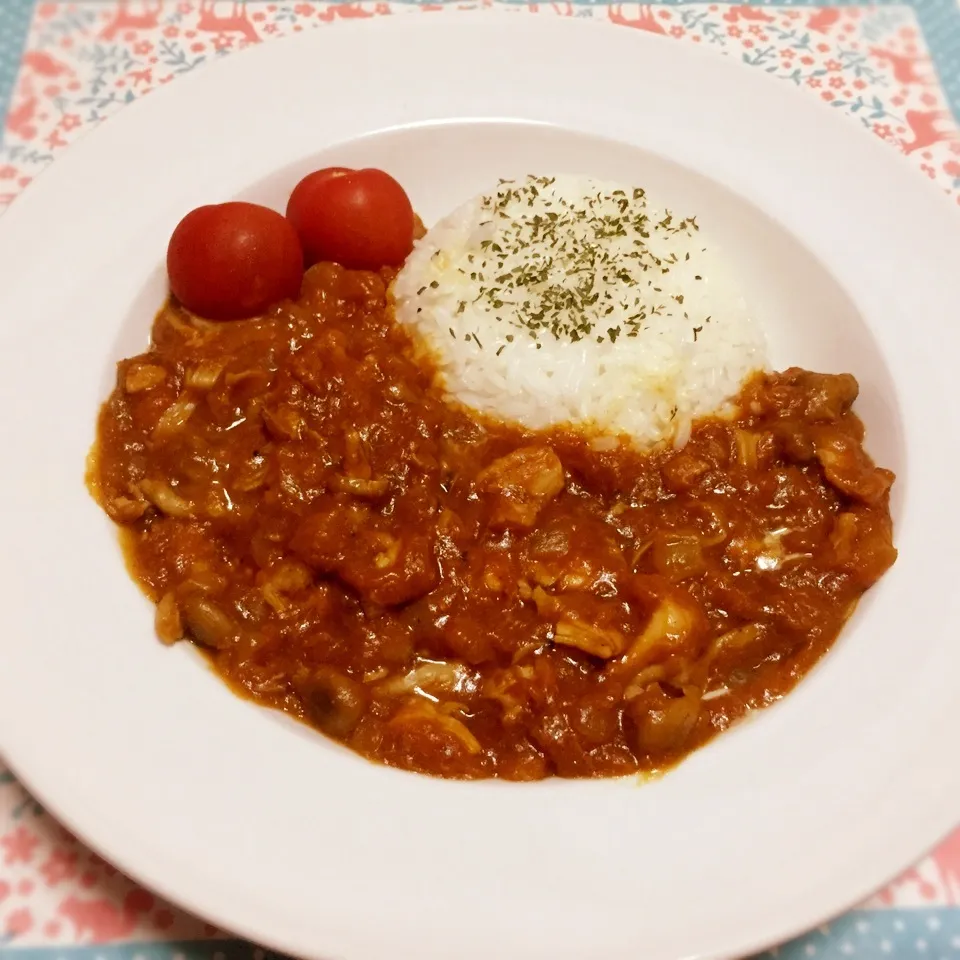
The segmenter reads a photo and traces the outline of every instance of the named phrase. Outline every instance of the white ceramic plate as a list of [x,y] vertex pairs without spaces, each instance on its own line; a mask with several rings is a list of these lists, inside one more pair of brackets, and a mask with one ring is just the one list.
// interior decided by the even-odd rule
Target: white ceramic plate
[[[292,953],[324,958],[585,958],[663,960],[737,955],[790,935],[855,902],[916,857],[960,820],[958,587],[957,406],[960,218],[888,149],[794,90],[727,60],[631,31],[544,18],[445,14],[321,30],[233,57],[140,102],[73,148],[0,221],[0,305],[4,623],[0,638],[0,748],[29,787],[89,843],[159,892],[224,926]],[[172,225],[192,206],[240,195],[278,204],[303,171],[331,162],[390,167],[429,221],[498,175],[553,169],[652,184],[712,224],[742,269],[772,338],[775,362],[856,373],[873,453],[900,474],[894,506],[901,559],[868,598],[830,656],[788,699],[708,746],[659,782],[456,783],[376,767],[283,718],[235,698],[184,645],[165,650],[152,637],[151,610],[125,573],[113,531],[83,487],[84,460],[117,358],[141,349],[164,290],[162,258]]]

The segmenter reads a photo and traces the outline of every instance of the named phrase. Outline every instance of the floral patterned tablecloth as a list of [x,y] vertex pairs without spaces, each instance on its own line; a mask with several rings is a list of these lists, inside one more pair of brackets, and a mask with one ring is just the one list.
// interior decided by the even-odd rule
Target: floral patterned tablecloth
[[[951,202],[960,205],[960,0],[849,0],[824,6],[805,0],[758,0],[747,5],[679,0],[647,4],[595,2],[509,3],[475,0],[321,3],[302,0],[88,0],[84,2],[0,0],[0,211],[78,137],[132,101],[235,50],[309,29],[335,29],[338,21],[386,16],[442,15],[449,9],[505,7],[519,16],[593,17],[704,46],[803,88],[811,96],[908,156],[917,171],[940,185]],[[235,939],[139,887],[86,848],[32,799],[0,762],[0,960],[264,960],[269,952]],[[960,834],[959,830],[936,851],[858,909],[770,953],[778,957],[960,960]]]

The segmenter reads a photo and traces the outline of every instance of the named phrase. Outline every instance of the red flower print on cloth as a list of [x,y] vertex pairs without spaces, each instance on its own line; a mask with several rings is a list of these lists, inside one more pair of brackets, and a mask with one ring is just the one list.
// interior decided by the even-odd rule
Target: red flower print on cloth
[[152,908],[155,902],[154,896],[138,888],[133,888],[119,904],[109,897],[87,897],[69,896],[59,906],[59,914],[72,924],[78,940],[97,942],[103,942],[129,937],[137,928],[141,918]]
[[72,924],[78,941],[101,942],[128,937],[136,927],[136,917],[126,913],[109,899],[103,897],[85,898],[72,896],[65,899],[59,909],[60,914]]
[[34,927],[34,921],[31,911],[25,907],[21,907],[8,915],[5,922],[6,933],[12,936],[18,936],[28,932]]
[[74,852],[57,849],[51,852],[45,861],[40,865],[40,872],[48,886],[52,887],[76,875],[78,855]]
[[7,866],[19,863],[28,863],[32,858],[39,841],[37,836],[21,824],[8,833],[0,837],[0,846],[4,851],[3,861]]

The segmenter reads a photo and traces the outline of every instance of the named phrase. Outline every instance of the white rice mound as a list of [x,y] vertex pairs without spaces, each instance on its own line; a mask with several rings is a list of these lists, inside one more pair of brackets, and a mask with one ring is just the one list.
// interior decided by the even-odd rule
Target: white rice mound
[[536,429],[568,423],[595,432],[596,447],[613,447],[624,437],[643,449],[664,441],[684,444],[697,417],[730,414],[728,403],[746,378],[767,365],[763,333],[749,313],[734,276],[694,218],[673,215],[637,188],[569,174],[500,182],[491,193],[475,197],[441,220],[416,245],[392,287],[397,319],[417,331],[434,354],[447,394],[475,410]]

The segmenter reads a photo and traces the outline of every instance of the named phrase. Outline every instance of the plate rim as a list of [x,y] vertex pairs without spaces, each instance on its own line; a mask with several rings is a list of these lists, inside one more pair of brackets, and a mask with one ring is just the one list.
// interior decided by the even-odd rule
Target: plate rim
[[[362,25],[349,24],[337,25],[337,38],[352,35],[360,36],[359,31],[392,32],[396,30],[412,30],[416,33],[422,33],[428,30],[443,32],[449,29],[447,23],[455,19],[460,22],[476,21],[478,27],[509,20],[511,27],[516,27],[519,21],[515,12],[486,12],[479,14],[444,11],[444,17],[418,22],[415,27],[399,26],[408,17],[385,18]],[[45,182],[55,176],[61,180],[68,175],[71,167],[76,164],[71,158],[75,151],[88,153],[96,148],[99,130],[76,145],[48,171],[38,178],[37,183],[29,188],[25,196],[18,199],[0,222],[0,254],[5,250],[4,244],[10,242],[8,238],[18,229],[17,224],[29,215],[30,206],[42,204],[42,200],[33,201],[32,197],[43,196]],[[78,835],[89,840],[94,848],[106,851],[108,857],[132,875],[142,877],[149,886],[176,902],[183,902],[176,889],[171,889],[161,877],[151,876],[152,871],[141,864],[130,863],[125,855],[114,851],[115,845],[101,838],[102,830],[90,830],[85,826],[91,815],[86,811],[76,817],[55,801],[49,805],[59,819],[76,829]],[[27,746],[27,741],[22,739],[17,743],[17,734],[9,724],[10,713],[0,706],[0,733],[10,766],[30,789],[46,804],[52,798],[43,774],[38,777],[34,775],[37,768],[19,747]],[[671,47],[675,58],[687,62],[702,63],[705,71],[726,71],[732,76],[731,66],[744,78],[738,85],[759,88],[759,84],[768,85],[771,90],[777,84],[773,77],[764,79],[739,66],[719,59],[709,68],[705,64],[713,63],[711,54],[691,47],[683,50],[682,54]],[[264,942],[276,944],[279,948],[300,953],[315,953],[312,949],[303,950],[304,942],[285,943],[273,934],[267,935],[253,920],[247,928],[238,917],[231,916],[228,923],[214,916],[215,921]],[[191,77],[183,77],[167,91],[159,91],[146,101],[132,105],[136,111],[146,102],[158,102],[176,97],[182,100],[191,83],[198,86],[207,82],[203,79],[211,71],[203,71]],[[585,29],[613,31],[611,26],[580,21],[569,22],[560,18],[550,21],[549,27],[539,22],[533,31],[542,37],[549,30],[555,30],[557,36],[568,31],[580,32]],[[757,943],[753,941],[737,945],[735,952],[759,949],[808,927],[810,923],[805,920],[798,926],[772,935],[764,934]],[[906,159],[878,143],[872,144],[878,165],[887,164],[892,169],[895,161],[905,173],[909,169]],[[285,38],[283,42],[290,50],[294,44],[305,50],[315,45],[322,46],[327,40],[322,30],[314,34],[302,34],[297,37]],[[269,44],[261,48],[244,51],[241,57],[232,57],[217,65],[217,70],[223,70],[226,64],[249,60],[252,65],[255,56],[276,59],[276,53],[263,53],[279,45]],[[852,142],[852,125],[847,128],[851,133],[850,137],[840,134],[841,125],[849,122],[842,118],[828,120],[829,112],[809,101],[809,106],[818,110],[822,115],[817,122],[824,126],[833,123],[837,132],[833,139],[844,139]],[[802,93],[781,85],[784,97],[769,95],[765,99],[782,99],[787,102],[786,96],[795,98],[796,110],[813,116]],[[653,37],[645,34],[632,34],[630,42],[638,45],[638,50],[644,46],[665,44],[669,42],[666,38]],[[935,188],[929,187],[920,188],[919,184],[924,182],[911,170],[909,175],[917,184],[916,189],[911,188],[910,194],[919,198],[924,190],[928,189],[931,199],[936,194]],[[110,120],[109,129],[115,130],[125,123],[124,118],[135,111],[126,110]],[[834,913],[859,899],[867,890],[852,893],[848,901],[827,912]],[[960,810],[956,810],[945,818],[942,811],[938,819],[960,820]],[[722,956],[731,955],[727,949],[716,953],[700,952],[700,956]],[[954,774],[951,781],[954,787],[960,785],[960,774]],[[198,911],[197,902],[186,903],[187,909]],[[938,827],[936,832],[944,836],[949,828]],[[813,924],[827,914],[821,914],[812,919]],[[897,177],[905,182],[907,178],[898,172]],[[5,294],[0,291],[0,303],[4,302]],[[942,775],[940,780],[945,784],[949,781]],[[953,714],[954,723],[958,716],[956,709]],[[18,209],[24,209],[27,213],[17,214]],[[200,912],[212,915],[200,906]],[[235,72],[239,72],[240,67],[230,67]],[[931,845],[936,841],[931,838],[927,843]],[[0,692],[4,682],[0,679]],[[944,213],[948,206],[943,202]],[[253,65],[246,72],[254,70]],[[344,46],[349,42],[344,38]],[[0,337],[7,339],[1,332]],[[882,154],[886,160],[880,160]],[[25,202],[25,197],[31,198]]]

